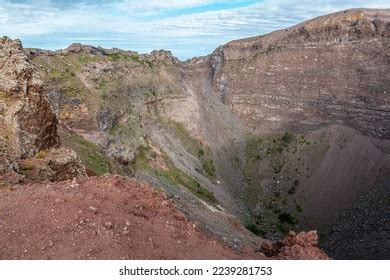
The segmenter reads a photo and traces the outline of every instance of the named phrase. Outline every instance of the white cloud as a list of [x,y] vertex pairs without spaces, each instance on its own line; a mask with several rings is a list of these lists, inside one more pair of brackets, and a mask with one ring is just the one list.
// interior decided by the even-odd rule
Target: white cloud
[[324,1],[302,0],[298,1],[284,0],[268,0],[261,3],[255,4],[248,7],[217,11],[208,12],[171,18],[151,23],[151,29],[160,32],[177,32],[181,33],[186,31],[190,34],[212,34],[216,35],[230,33],[237,35],[242,34],[260,34],[289,26],[316,16],[354,7],[361,7],[384,8],[389,7],[388,1],[371,1],[371,4],[364,1]]
[[[228,40],[267,33],[276,29],[284,28],[307,19],[320,15],[344,9],[356,7],[381,8],[389,8],[388,0],[373,0],[368,2],[361,0],[264,0],[250,6],[231,9],[227,9],[177,16],[172,16],[162,19],[158,17],[142,17],[143,15],[158,14],[167,11],[177,10],[221,2],[230,2],[226,0],[183,0],[161,1],[154,0],[144,1],[133,0],[103,1],[91,1],[96,4],[81,3],[73,1],[71,6],[68,1],[65,9],[49,0],[28,2],[21,4],[0,0],[0,34],[27,40],[33,36],[50,36],[54,40],[61,41],[61,36],[71,40],[79,38],[93,38],[101,40],[90,40],[91,44],[98,42],[106,43],[111,41],[114,43],[127,42],[129,47],[141,45],[150,48],[164,46],[188,54],[192,51],[193,55],[204,54],[195,50],[209,51]],[[45,47],[43,42],[39,47]]]
[[133,9],[139,11],[163,10],[172,9],[178,9],[185,8],[194,7],[221,2],[228,2],[230,1],[216,0],[173,0],[169,1],[153,0],[146,1],[130,0],[126,0],[117,5],[122,9],[128,10]]

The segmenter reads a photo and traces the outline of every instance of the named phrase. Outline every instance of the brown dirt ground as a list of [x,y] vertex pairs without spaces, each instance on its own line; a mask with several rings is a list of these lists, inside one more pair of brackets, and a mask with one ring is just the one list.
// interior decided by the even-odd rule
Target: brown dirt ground
[[144,185],[140,185],[133,180],[118,176],[104,176],[77,179],[77,180],[52,183],[18,185],[8,188],[0,189],[0,259],[228,259],[265,258],[264,254],[251,250],[239,253],[203,234],[174,207],[164,194]]

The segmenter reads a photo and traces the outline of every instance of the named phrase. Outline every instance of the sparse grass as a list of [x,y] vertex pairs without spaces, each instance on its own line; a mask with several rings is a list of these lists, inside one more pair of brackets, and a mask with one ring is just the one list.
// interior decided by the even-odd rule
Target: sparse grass
[[2,91],[0,91],[0,98],[5,98],[9,97],[9,94],[6,93]]
[[262,147],[263,149],[264,139],[249,135],[247,139],[246,144],[245,151],[247,159],[253,162],[254,161],[260,160],[261,157],[260,154]]
[[[133,60],[134,62],[134,59],[132,59],[133,55],[130,56],[130,55],[119,53],[112,53],[107,56],[108,60],[116,62],[116,61],[125,60]],[[141,63],[142,65],[143,63],[139,61],[135,61]]]
[[271,164],[272,167],[275,174],[277,174],[281,172],[284,166],[284,161],[281,159],[274,159],[272,163]]
[[284,152],[287,147],[291,144],[292,144],[295,139],[295,137],[292,133],[286,132],[281,137],[279,136],[275,137],[272,141],[269,142],[271,143],[267,149],[267,154],[270,155],[280,154]]
[[277,135],[269,137],[262,138],[252,135],[247,135],[246,146],[245,150],[246,158],[245,173],[249,175],[245,177],[250,177],[251,170],[256,170],[256,166],[257,166],[264,160],[268,160],[268,166],[271,167],[274,174],[278,174],[281,173],[285,164],[285,158],[283,155],[284,151],[290,152],[289,146],[296,141],[296,136],[289,132],[287,132],[282,135]]
[[101,57],[97,56],[98,55],[89,54],[87,55],[78,55],[77,58],[79,62],[83,64],[84,63],[97,62],[101,60]]
[[120,53],[111,53],[113,54],[109,54],[108,57],[109,60],[114,62],[121,61],[131,61],[144,65],[144,61],[142,60],[138,54],[131,54],[131,55]]
[[295,139],[295,138],[293,134],[289,132],[287,132],[281,137],[281,141],[286,148],[289,144],[291,144]]
[[216,174],[215,175],[216,171],[214,164],[212,160],[206,160],[205,162],[204,160],[202,167],[203,165],[203,169],[209,177],[214,178]]
[[175,185],[180,185],[188,189],[197,196],[202,199],[212,203],[216,205],[217,201],[213,193],[208,190],[200,185],[193,177],[174,167],[170,166],[169,170],[157,171],[154,173],[158,176],[162,176]]
[[212,192],[211,192],[202,186],[190,175],[175,167],[171,160],[165,155],[163,156],[167,169],[157,169],[151,165],[152,154],[153,152],[148,148],[141,147],[133,163],[132,164],[135,169],[143,171],[165,179],[169,182],[174,185],[179,185],[184,187],[191,191],[195,195],[203,200],[212,204],[217,204],[217,200]]
[[254,223],[250,223],[245,226],[247,229],[253,233],[258,236],[264,236],[266,233],[259,227],[255,224]]
[[48,77],[52,79],[59,79],[63,78],[64,75],[63,72],[57,69],[51,69],[48,74]]
[[110,135],[113,136],[120,134],[119,135],[121,134],[121,131],[118,125],[116,124],[114,124],[111,128],[109,132]]
[[240,168],[242,165],[241,161],[239,157],[235,156],[232,160],[233,167],[238,168]]
[[62,132],[61,135],[61,139],[65,144],[67,146],[71,148],[76,151],[86,168],[90,170],[97,175],[102,175],[110,172],[108,160],[104,157],[99,146],[73,133],[67,132],[66,133]]
[[304,212],[303,211],[302,207],[298,204],[297,205],[296,203],[295,208],[296,211],[302,213],[300,212]]
[[198,140],[193,138],[186,129],[183,124],[175,122],[169,122],[168,126],[169,126],[174,133],[178,138],[183,145],[186,150],[187,151],[191,154],[196,157],[201,157],[205,156],[206,152],[206,147],[204,147],[202,143]]
[[112,53],[114,54],[110,54],[109,53],[108,58],[110,61],[114,61],[115,62],[120,60],[123,59],[123,56],[117,53]]
[[151,170],[151,167],[149,163],[149,158],[148,160],[147,155],[150,151],[150,149],[143,147],[139,147],[138,150],[138,152],[132,164],[135,169],[147,172]]
[[202,142],[191,137],[189,133],[181,123],[171,122],[167,125],[173,130],[175,134],[183,145],[187,152],[198,158],[202,163],[202,167],[205,174],[210,179],[214,179],[216,175],[216,168],[212,159],[211,152],[210,148],[202,144]]
[[120,61],[132,61],[142,65],[146,65],[150,67],[151,68],[153,68],[153,64],[152,62],[147,60],[143,60],[138,54],[131,54],[131,55],[120,53],[114,53],[108,55],[108,60],[115,62]]
[[288,194],[295,194],[296,192],[296,190],[298,186],[300,183],[298,179],[296,179],[295,181],[294,179],[293,186],[288,190]]
[[144,62],[145,61],[141,60],[140,56],[136,54],[132,54],[130,57],[131,60],[140,64],[144,64]]
[[40,151],[37,153],[36,153],[35,157],[38,159],[42,159],[46,157],[48,153],[48,151],[46,150],[42,150]]
[[[288,158],[288,154],[295,150],[291,148],[297,143],[298,136],[286,131],[284,134],[260,137],[252,134],[247,135],[246,139],[245,154],[246,160],[243,166],[243,174],[247,184],[247,191],[248,193],[246,202],[251,205],[256,206],[259,202],[266,206],[270,197],[262,191],[262,184],[275,184],[277,180],[276,178],[278,174],[282,173]],[[280,196],[278,197],[274,197],[273,205],[276,205],[282,202]],[[268,182],[271,177],[274,178],[272,183]],[[272,186],[276,191],[278,186]]]
[[292,225],[296,224],[297,222],[296,218],[290,214],[285,212],[281,212],[283,213],[279,214],[278,218],[281,224],[282,223],[286,223]]

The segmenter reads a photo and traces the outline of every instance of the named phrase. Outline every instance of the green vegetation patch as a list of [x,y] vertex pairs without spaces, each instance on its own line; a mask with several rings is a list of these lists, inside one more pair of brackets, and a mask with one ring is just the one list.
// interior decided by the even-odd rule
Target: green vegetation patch
[[283,213],[279,214],[278,218],[281,224],[282,223],[286,223],[292,225],[296,224],[297,222],[296,218],[290,214],[285,212],[281,212]]
[[[289,158],[289,154],[293,154],[298,144],[299,136],[289,132],[265,136],[260,136],[252,134],[247,134],[245,145],[245,161],[242,165],[242,169],[246,184],[244,199],[248,206],[255,209],[261,205],[261,211],[254,210],[253,216],[255,219],[257,227],[259,227],[267,234],[284,234],[297,223],[297,219],[291,214],[285,212],[284,209],[289,209],[287,199],[284,195],[284,189],[280,189],[279,181],[282,173]],[[292,183],[292,188],[294,192],[299,184],[297,180]],[[257,231],[252,224],[250,230]]]
[[153,65],[150,61],[142,59],[138,54],[132,54],[130,55],[122,53],[113,53],[106,56],[109,58],[107,59],[114,62],[123,61],[131,61],[142,65],[146,65],[152,68],[153,66]]
[[298,204],[295,205],[295,210],[300,213],[304,211],[303,210],[302,207]]
[[261,153],[262,147],[263,149],[264,140],[261,138],[256,137],[251,135],[249,135],[246,142],[245,150],[246,156],[248,161],[252,161],[252,162],[260,160],[262,158]]
[[170,122],[168,125],[178,138],[186,150],[188,152],[201,161],[203,170],[205,175],[210,179],[214,179],[216,176],[216,168],[212,159],[212,153],[210,148],[206,146],[200,141],[191,137],[189,133],[183,125],[179,123],[174,122]]
[[138,153],[132,165],[135,170],[143,171],[158,177],[163,178],[172,184],[178,186],[183,186],[189,190],[198,197],[205,201],[215,205],[218,202],[213,193],[202,186],[190,175],[175,167],[172,161],[165,155],[163,156],[166,168],[162,169],[158,169],[152,166],[151,162],[156,155],[150,148],[140,147]]
[[253,233],[258,236],[265,236],[265,234],[266,234],[264,230],[263,230],[257,225],[253,223],[250,223],[245,226],[247,229]]
[[214,164],[212,160],[207,160],[203,161],[203,169],[206,173],[208,176],[209,177],[214,178],[216,174],[215,175],[216,171]]
[[87,140],[80,136],[70,132],[65,132],[60,132],[61,139],[64,145],[74,150],[79,156],[86,168],[90,170],[97,175],[102,175],[110,172],[109,162],[103,155],[99,146]]
[[217,204],[217,200],[214,195],[214,194],[199,184],[193,177],[174,167],[170,166],[169,170],[157,171],[155,173],[158,177],[163,177],[175,185],[180,185],[185,187],[193,193],[200,198],[213,204]]
[[124,60],[128,60],[129,56],[127,55],[122,54],[118,53],[112,53],[114,54],[109,54],[108,57],[109,60],[112,61],[116,62],[117,61]]
[[288,132],[286,132],[281,136],[277,136],[272,139],[269,143],[267,150],[267,154],[270,155],[274,155],[283,153],[288,147],[288,146],[294,142],[295,138],[295,137],[292,133]]
[[101,56],[90,54],[82,54],[77,56],[78,61],[83,64],[88,63],[95,62],[99,62],[102,58]]

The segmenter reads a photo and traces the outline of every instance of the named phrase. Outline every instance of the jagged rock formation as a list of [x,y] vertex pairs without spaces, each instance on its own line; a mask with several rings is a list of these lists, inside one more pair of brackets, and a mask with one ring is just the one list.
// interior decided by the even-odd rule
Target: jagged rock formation
[[23,50],[20,42],[11,40],[6,37],[0,38],[0,87],[2,114],[1,118],[2,128],[5,132],[2,136],[3,142],[9,142],[5,145],[9,151],[9,155],[16,158],[24,158],[33,156],[38,151],[58,146],[59,140],[56,130],[57,119],[51,108],[50,104],[46,97],[42,94],[42,84],[33,65],[29,61]]
[[[234,41],[220,47],[211,55],[180,62],[168,52],[157,51],[147,55],[140,55],[135,52],[73,44],[67,49],[54,52],[32,49],[26,51],[45,79],[45,89],[63,128],[62,137],[67,146],[76,148],[91,174],[102,174],[108,171],[139,177],[164,189],[187,215],[197,221],[208,231],[236,247],[241,247],[249,237],[243,233],[243,237],[234,235],[226,211],[235,214],[253,233],[272,238],[279,237],[292,230],[319,228],[321,239],[325,237],[337,216],[351,205],[355,199],[389,176],[390,129],[389,70],[390,10],[355,9],[323,16],[289,28],[258,37]],[[224,231],[216,227],[215,217],[218,213]]]
[[[15,41],[3,36],[0,40],[0,146],[0,173],[6,173],[2,181],[10,183],[14,182],[12,172],[16,171],[28,177],[40,180],[62,180],[85,175],[85,168],[81,163],[78,157],[73,151],[64,149],[56,149],[59,145],[59,138],[57,132],[57,119],[49,101],[43,93],[42,82],[39,77],[35,67],[29,60],[23,49],[20,41]],[[23,180],[23,177],[16,176],[17,180]],[[31,177],[35,168],[37,173]]]

